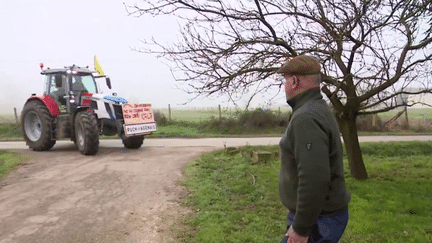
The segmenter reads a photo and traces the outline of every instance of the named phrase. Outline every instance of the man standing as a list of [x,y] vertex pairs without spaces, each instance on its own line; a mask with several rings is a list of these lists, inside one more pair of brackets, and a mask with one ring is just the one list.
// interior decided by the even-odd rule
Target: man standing
[[348,222],[348,204],[350,200],[350,194],[346,187],[344,178],[342,146],[337,122],[332,112],[324,100],[320,92],[321,75],[319,62],[313,57],[302,55],[287,61],[277,72],[283,75],[285,79],[285,90],[288,104],[292,107],[293,113],[285,134],[280,141],[281,157],[281,166],[279,186],[279,192],[282,203],[289,209],[287,232],[281,243],[314,242],[338,242],[342,235]]

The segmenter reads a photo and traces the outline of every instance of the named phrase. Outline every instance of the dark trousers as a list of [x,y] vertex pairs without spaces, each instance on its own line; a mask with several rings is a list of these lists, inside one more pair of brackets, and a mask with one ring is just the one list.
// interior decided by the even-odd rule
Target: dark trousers
[[[348,209],[344,211],[335,215],[323,217],[318,218],[318,219],[312,227],[309,237],[308,243],[337,243],[340,239],[347,225],[349,218]],[[295,212],[289,212],[287,217],[288,219],[288,224],[287,229],[293,224],[295,216]],[[288,239],[285,235],[281,242],[282,243],[286,243]]]

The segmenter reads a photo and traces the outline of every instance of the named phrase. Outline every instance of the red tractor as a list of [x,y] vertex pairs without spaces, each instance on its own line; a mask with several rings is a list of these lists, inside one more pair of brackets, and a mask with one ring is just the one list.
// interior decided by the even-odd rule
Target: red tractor
[[96,79],[105,78],[107,86],[111,89],[111,83],[109,78],[105,76],[96,76],[94,71],[74,65],[57,69],[44,68],[41,63],[41,74],[45,76],[45,87],[43,96],[32,95],[25,104],[21,116],[21,126],[24,138],[28,146],[36,151],[43,151],[51,149],[55,145],[56,140],[68,138],[75,142],[80,152],[85,155],[95,155],[98,151],[100,134],[111,136],[117,134],[123,141],[124,147],[132,149],[141,148],[145,136],[157,130],[150,104],[129,104],[127,100],[119,97],[114,93],[111,95],[103,94],[100,90]]

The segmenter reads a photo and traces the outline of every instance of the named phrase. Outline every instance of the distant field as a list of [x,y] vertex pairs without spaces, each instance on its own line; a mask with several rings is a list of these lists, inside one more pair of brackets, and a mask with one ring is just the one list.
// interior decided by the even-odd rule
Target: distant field
[[[206,108],[194,108],[190,109],[178,108],[171,108],[171,120],[177,120],[191,122],[197,122],[208,119],[213,116],[213,117],[218,118],[219,116],[219,112],[218,107],[210,107]],[[222,107],[221,110],[221,117],[230,117],[234,116],[237,112],[244,111],[232,108],[227,109]],[[163,113],[168,119],[169,113],[168,108],[164,108],[160,109],[153,109]],[[291,109],[287,107],[281,107],[281,112],[285,112]],[[276,112],[279,109],[275,109]]]
[[[408,108],[408,118],[414,120],[428,120],[432,119],[432,108]],[[397,111],[393,110],[388,112],[378,114],[379,117],[385,120],[391,119],[393,117],[401,111]],[[405,116],[405,114],[404,114],[401,116]]]
[[15,123],[15,118],[13,114],[1,114],[0,117],[0,123]]
[[[184,109],[176,108],[171,108],[171,119],[192,122],[197,122],[208,119],[212,116],[219,117],[219,112],[217,107],[211,107],[207,108]],[[432,108],[408,108],[408,118],[414,120],[432,120]],[[393,111],[377,114],[383,120],[388,120],[395,116],[399,111]],[[222,116],[227,117],[233,116],[236,112],[236,110],[232,108],[230,109],[222,108],[221,111]],[[156,109],[164,114],[168,117],[168,111],[167,107],[162,109]],[[285,112],[291,110],[287,107],[281,107],[281,112]],[[404,117],[405,115],[401,115]]]
[[[219,111],[217,107],[214,108],[212,107],[208,108],[198,109],[180,109],[172,108],[171,111],[171,119],[174,120],[178,120],[192,122],[199,122],[199,121],[208,119],[213,116],[215,117],[219,117]],[[229,117],[233,114],[234,110],[230,110],[224,109],[221,108],[221,115],[225,117]],[[163,113],[168,119],[169,115],[169,111],[168,108],[164,108],[162,109],[154,109]]]

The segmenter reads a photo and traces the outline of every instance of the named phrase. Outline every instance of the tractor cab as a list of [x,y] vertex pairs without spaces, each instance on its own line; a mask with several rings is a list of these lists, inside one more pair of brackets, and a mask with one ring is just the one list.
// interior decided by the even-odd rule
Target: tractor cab
[[45,83],[46,85],[44,94],[50,96],[58,105],[60,114],[70,114],[75,112],[78,107],[82,105],[83,99],[84,96],[98,93],[98,88],[93,75],[94,71],[73,65],[74,66],[69,66],[62,69],[46,69],[41,72],[41,74],[45,75]]

